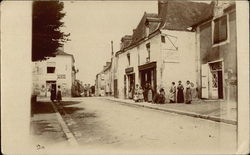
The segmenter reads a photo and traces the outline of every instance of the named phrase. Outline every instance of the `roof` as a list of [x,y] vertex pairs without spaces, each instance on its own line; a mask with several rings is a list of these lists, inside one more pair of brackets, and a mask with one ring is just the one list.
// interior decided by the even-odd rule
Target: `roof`
[[[136,29],[135,28],[132,36],[132,40],[131,44],[135,43],[142,39],[143,38],[147,37],[146,36],[146,24],[145,26],[146,19],[151,17],[152,18],[157,18],[158,16],[158,14],[154,13],[150,13],[144,12],[144,14]],[[151,25],[148,27],[150,28],[150,32],[153,32],[153,28],[154,29],[157,27],[154,25],[155,26]]]
[[160,27],[163,29],[174,30],[185,30],[200,21],[209,17],[213,11],[212,5],[210,4],[198,2],[182,1],[175,1],[166,0],[162,1],[159,1],[159,15],[163,20]]
[[74,63],[75,61],[74,56],[71,54],[69,54],[60,49],[58,49],[55,53],[56,57],[58,55],[67,56],[71,56],[73,60]]
[[122,47],[120,51],[116,52],[116,56],[117,55],[124,52],[122,51],[127,49],[125,48],[129,48],[134,46],[139,42],[143,40],[147,37],[146,30],[147,25],[149,28],[149,38],[157,34],[158,30],[163,29],[173,30],[188,31],[188,28],[192,26],[213,16],[214,2],[211,2],[210,4],[199,2],[184,1],[162,0],[158,0],[158,14],[156,13],[150,13],[144,12],[143,16],[140,21],[137,27],[133,30],[132,41],[131,41],[125,44],[127,45]]

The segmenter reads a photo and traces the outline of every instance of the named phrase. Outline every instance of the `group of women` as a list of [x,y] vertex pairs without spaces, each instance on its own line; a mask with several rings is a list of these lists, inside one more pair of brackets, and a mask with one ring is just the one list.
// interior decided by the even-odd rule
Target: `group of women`
[[[133,98],[135,102],[142,102],[142,101],[155,103],[164,104],[166,99],[165,96],[165,92],[163,88],[160,89],[159,93],[154,93],[150,83],[146,83],[146,84],[143,90],[142,87],[137,84],[136,85]],[[176,88],[175,82],[173,82],[169,91],[169,99],[170,103],[184,103],[184,87],[181,81],[179,81],[177,86]],[[191,104],[192,98],[191,83],[192,82],[188,81],[186,83],[185,99],[185,103],[187,104]]]
[[[175,86],[175,82],[172,82],[172,85],[170,89],[170,95],[169,97],[170,103],[184,103],[184,86],[183,86],[181,81],[179,81],[177,87]],[[191,104],[192,99],[191,82],[188,80],[186,83],[185,101],[186,104]]]

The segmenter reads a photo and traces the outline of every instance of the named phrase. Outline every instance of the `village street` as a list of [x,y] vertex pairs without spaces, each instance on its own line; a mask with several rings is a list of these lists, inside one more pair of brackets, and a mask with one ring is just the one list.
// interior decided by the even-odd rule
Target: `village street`
[[186,152],[205,152],[209,153],[221,151],[234,152],[236,145],[236,126],[192,117],[175,114],[139,107],[133,107],[122,104],[118,102],[109,101],[102,98],[91,97],[87,98],[75,98],[74,101],[63,101],[63,109],[58,108],[64,120],[75,137],[78,143],[82,149],[112,149],[123,150],[123,149],[136,151],[137,150],[149,151]]

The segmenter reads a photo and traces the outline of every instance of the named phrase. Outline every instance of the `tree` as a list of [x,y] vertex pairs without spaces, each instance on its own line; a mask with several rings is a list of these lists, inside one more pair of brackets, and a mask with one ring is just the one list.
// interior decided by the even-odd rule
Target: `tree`
[[68,36],[71,34],[64,34],[66,33],[60,31],[60,27],[62,27],[64,23],[60,20],[66,15],[62,11],[64,7],[64,6],[63,2],[59,2],[58,0],[54,1],[34,1],[33,4],[32,26],[32,61],[45,60],[46,60],[47,57],[51,57],[55,56],[54,54],[58,48],[58,47],[62,47],[64,42],[69,41]]

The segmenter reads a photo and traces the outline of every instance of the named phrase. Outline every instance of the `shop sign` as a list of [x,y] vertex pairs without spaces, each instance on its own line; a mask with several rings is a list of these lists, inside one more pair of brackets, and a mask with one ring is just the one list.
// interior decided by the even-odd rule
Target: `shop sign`
[[58,74],[57,77],[59,79],[66,79],[66,75],[64,74]]
[[125,73],[129,73],[133,72],[133,67],[130,67],[125,69]]

